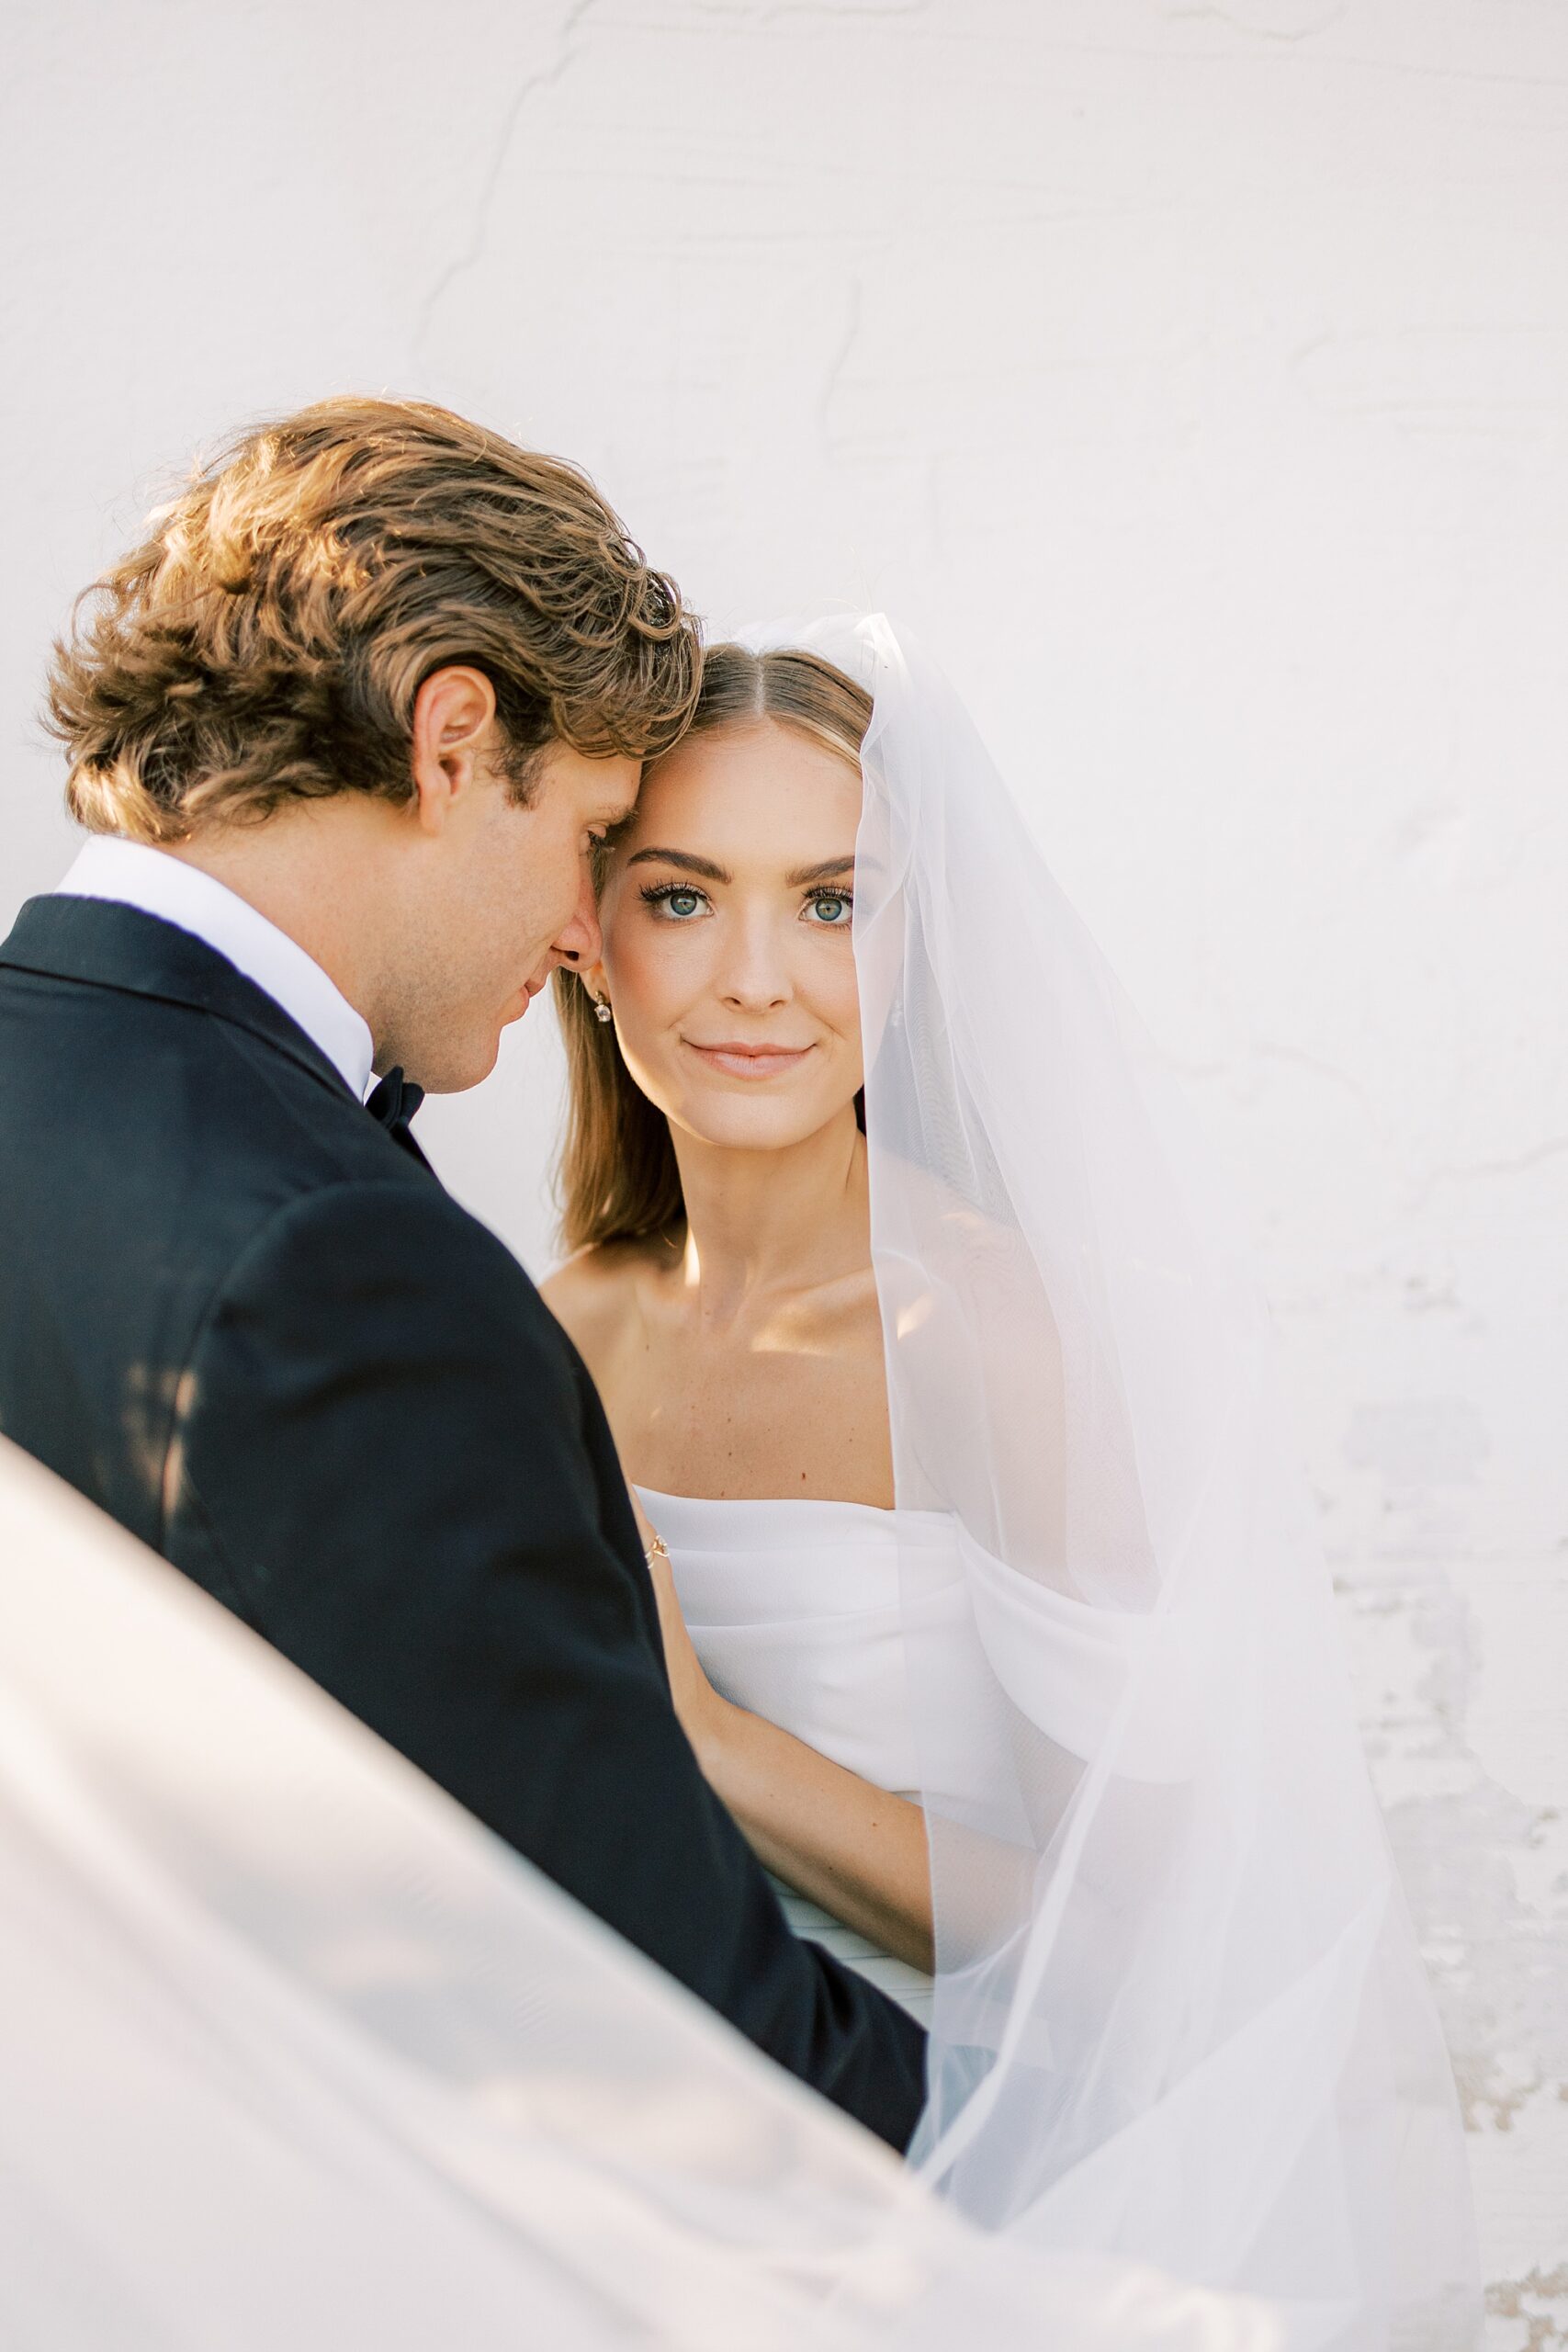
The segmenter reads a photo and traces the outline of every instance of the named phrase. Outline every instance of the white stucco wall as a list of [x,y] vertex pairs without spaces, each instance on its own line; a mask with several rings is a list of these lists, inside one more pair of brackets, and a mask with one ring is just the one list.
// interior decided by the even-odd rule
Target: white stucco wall
[[[1562,787],[1568,524],[1568,0],[449,0],[439,9],[401,0],[60,0],[7,10],[4,87],[6,563],[0,582],[0,923],[67,860],[55,759],[32,727],[45,649],[68,604],[197,443],[330,390],[383,388],[436,397],[585,463],[715,621],[874,601],[937,637],[1028,800],[1057,870],[1231,1148],[1256,1219],[1352,1641],[1369,1742],[1438,1984],[1470,2117],[1498,2352],[1568,2343],[1568,847]],[[426,1109],[420,1131],[453,1183],[536,1265],[549,1251],[542,1180],[556,1104],[551,1036],[536,1013],[483,1090]]]

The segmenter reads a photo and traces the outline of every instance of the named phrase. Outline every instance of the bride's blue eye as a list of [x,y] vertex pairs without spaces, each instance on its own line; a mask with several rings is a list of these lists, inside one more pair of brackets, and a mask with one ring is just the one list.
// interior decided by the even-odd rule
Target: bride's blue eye
[[807,906],[823,918],[810,927],[850,928],[852,910],[852,895],[844,891],[815,892]]
[[667,920],[688,922],[706,905],[705,894],[692,886],[667,884],[643,887],[639,896],[649,905],[659,905]]

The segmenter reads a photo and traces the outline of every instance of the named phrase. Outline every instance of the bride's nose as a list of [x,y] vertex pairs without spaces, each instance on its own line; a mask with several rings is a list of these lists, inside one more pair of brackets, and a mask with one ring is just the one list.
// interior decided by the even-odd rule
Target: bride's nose
[[736,924],[726,944],[728,950],[718,978],[722,1001],[740,1011],[764,1011],[788,1001],[791,991],[787,963],[773,924],[760,916]]

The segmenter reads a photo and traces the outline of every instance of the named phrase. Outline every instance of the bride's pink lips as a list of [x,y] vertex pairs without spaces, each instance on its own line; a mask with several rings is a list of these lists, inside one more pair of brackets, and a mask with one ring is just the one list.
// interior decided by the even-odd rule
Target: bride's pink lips
[[701,1045],[688,1038],[682,1041],[712,1068],[751,1081],[778,1075],[797,1066],[814,1047],[788,1048],[727,1041],[713,1045]]

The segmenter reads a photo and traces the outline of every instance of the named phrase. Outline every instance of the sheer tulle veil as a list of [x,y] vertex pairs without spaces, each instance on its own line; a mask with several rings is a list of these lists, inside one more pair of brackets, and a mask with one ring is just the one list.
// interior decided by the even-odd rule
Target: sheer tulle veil
[[[933,1867],[939,1960],[929,2109],[913,2153],[920,2172],[968,2217],[1030,2246],[1138,2256],[1195,2283],[1248,2290],[1279,2303],[1296,2346],[1447,2348],[1472,2343],[1479,2312],[1472,2211],[1453,2078],[1359,1743],[1329,1582],[1289,1433],[1266,1312],[1179,1091],[1094,944],[1063,897],[965,710],[930,658],[880,616],[747,631],[746,642],[814,650],[873,693],[852,919],[864,1040],[873,1252],[884,1326],[898,1506],[953,1514],[963,1576],[931,1589],[928,1548],[911,1549],[903,1574],[906,1634]],[[994,1765],[986,1805],[955,1797],[944,1770],[956,1657]]]

